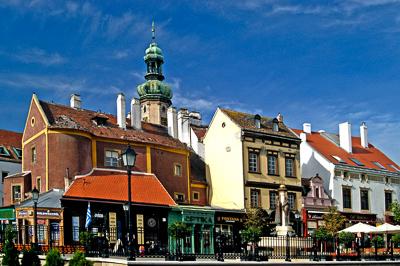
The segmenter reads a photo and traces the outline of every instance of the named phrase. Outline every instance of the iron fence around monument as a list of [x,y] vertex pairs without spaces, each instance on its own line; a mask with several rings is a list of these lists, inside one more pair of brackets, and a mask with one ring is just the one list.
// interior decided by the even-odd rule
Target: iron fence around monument
[[[136,257],[164,259],[168,260],[225,259],[261,261],[272,260],[284,260],[288,261],[302,259],[318,261],[323,260],[395,260],[400,259],[400,248],[394,247],[392,243],[382,247],[374,243],[359,245],[355,242],[345,244],[338,244],[338,239],[332,239],[318,240],[312,237],[270,236],[262,237],[256,243],[248,242],[242,242],[239,235],[223,232],[213,232],[213,239],[210,239],[209,231],[199,234],[200,237],[207,237],[207,241],[203,239],[202,243],[213,241],[208,248],[204,248],[202,253],[192,248],[197,245],[192,241],[202,241],[191,236],[184,237],[184,239],[174,239],[169,237],[169,243],[179,241],[180,245],[169,245],[159,241],[159,236],[147,233],[144,239],[145,230],[140,228],[134,232],[136,236],[134,248]],[[63,254],[71,254],[78,250],[83,251],[89,256],[108,257],[128,257],[128,247],[125,235],[115,228],[90,228],[89,232],[84,228],[74,228],[65,233],[63,227],[39,225],[38,230],[38,245],[42,253],[46,253],[52,248],[57,248]],[[33,226],[12,226],[15,233],[14,241],[18,250],[29,250],[32,246],[34,238]],[[0,230],[0,240],[5,241],[4,230]],[[3,246],[1,243],[0,249],[1,253]]]

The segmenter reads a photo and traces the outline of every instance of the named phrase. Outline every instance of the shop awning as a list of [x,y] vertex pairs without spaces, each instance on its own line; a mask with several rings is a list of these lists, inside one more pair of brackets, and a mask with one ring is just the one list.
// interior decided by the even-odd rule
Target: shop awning
[[1,208],[0,211],[0,221],[5,220],[15,220],[15,213],[14,208]]

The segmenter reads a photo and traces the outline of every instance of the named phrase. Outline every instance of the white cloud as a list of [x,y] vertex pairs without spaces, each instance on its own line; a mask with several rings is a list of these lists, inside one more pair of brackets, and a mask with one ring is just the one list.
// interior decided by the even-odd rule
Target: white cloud
[[23,50],[12,54],[8,54],[8,56],[18,61],[29,64],[38,64],[47,66],[63,64],[67,62],[66,58],[57,53],[49,53],[44,50],[37,48],[30,48],[32,49]]

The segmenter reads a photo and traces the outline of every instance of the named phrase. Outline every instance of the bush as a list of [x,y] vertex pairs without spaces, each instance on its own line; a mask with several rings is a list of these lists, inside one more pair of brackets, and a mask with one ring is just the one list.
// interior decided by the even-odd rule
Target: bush
[[394,247],[398,247],[400,243],[400,234],[395,234],[391,239],[394,245]]
[[92,244],[94,237],[93,233],[92,233],[88,231],[84,231],[79,233],[79,239],[80,243],[86,247],[88,247]]
[[70,266],[92,266],[93,264],[92,262],[87,260],[83,252],[79,251],[76,251],[73,256],[69,263]]
[[46,261],[45,266],[64,266],[64,261],[61,256],[60,252],[56,249],[51,249],[47,255],[46,257]]
[[375,236],[372,240],[372,241],[374,248],[376,244],[378,248],[383,247],[384,247],[384,240],[381,236],[377,235],[379,236]]
[[3,248],[4,254],[1,265],[14,266],[18,266],[20,265],[18,255],[19,257],[19,253],[18,251],[15,247],[14,242],[13,243],[16,233],[13,229],[12,226],[7,226],[5,232],[5,243]]
[[340,232],[339,235],[339,241],[347,246],[351,245],[352,241],[356,240],[355,239],[355,235],[353,233],[347,232]]
[[23,266],[27,265],[32,266],[39,266],[41,265],[40,260],[38,256],[35,252],[34,250],[24,250],[23,253],[22,264]]

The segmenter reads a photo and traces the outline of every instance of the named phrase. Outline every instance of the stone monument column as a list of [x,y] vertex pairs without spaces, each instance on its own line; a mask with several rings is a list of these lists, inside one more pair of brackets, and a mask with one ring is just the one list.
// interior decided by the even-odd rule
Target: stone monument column
[[289,233],[294,232],[293,228],[289,225],[289,220],[290,210],[288,200],[287,190],[286,186],[282,184],[279,188],[278,190],[278,194],[280,209],[280,213],[281,217],[280,218],[281,224],[276,226],[276,231],[278,236],[285,236]]

